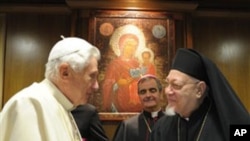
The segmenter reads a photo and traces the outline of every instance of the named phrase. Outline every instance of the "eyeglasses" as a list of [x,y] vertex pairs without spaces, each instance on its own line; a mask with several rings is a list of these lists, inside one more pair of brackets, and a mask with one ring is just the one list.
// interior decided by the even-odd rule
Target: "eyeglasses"
[[150,88],[148,89],[143,89],[139,90],[138,94],[141,95],[143,95],[147,93],[148,90],[151,94],[158,92],[157,91],[159,90],[156,88]]
[[165,84],[166,89],[168,87],[169,87],[175,90],[179,90],[183,88],[185,85],[196,84],[200,82],[200,81],[193,82],[184,84],[172,83],[166,81]]

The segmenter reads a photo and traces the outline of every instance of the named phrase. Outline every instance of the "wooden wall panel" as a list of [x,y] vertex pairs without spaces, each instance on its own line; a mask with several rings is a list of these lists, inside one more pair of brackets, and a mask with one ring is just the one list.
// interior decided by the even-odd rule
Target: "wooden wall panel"
[[250,19],[248,18],[203,18],[199,17],[201,18],[193,19],[194,48],[198,50],[207,56],[217,64],[217,65],[228,80],[231,85],[236,92],[239,97],[250,113],[250,55],[249,57],[250,49]]
[[2,105],[3,93],[3,83],[4,69],[3,65],[4,67],[4,61],[5,45],[4,47],[5,43],[5,35],[6,31],[5,33],[6,25],[5,18],[5,14],[0,14],[0,112],[2,108],[1,105]]
[[50,50],[53,45],[60,39],[60,35],[69,36],[70,32],[70,19],[68,15],[58,15],[27,14],[10,14],[7,17],[6,52],[5,54],[4,77],[4,87],[3,104],[14,94],[18,91],[25,87],[29,85],[33,82],[42,80],[44,77],[45,64]]

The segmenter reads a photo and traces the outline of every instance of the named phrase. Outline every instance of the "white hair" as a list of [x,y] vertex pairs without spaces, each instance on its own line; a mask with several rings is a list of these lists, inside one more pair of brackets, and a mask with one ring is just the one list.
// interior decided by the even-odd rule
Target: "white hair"
[[94,46],[90,47],[89,49],[89,47],[85,48],[83,46],[83,49],[76,51],[61,57],[55,59],[49,60],[48,61],[46,65],[45,76],[45,78],[50,79],[50,80],[55,78],[57,77],[59,72],[59,68],[60,64],[65,63],[69,64],[72,69],[76,72],[78,72],[85,68],[88,64],[91,57],[95,57],[98,60],[100,60],[100,51]]

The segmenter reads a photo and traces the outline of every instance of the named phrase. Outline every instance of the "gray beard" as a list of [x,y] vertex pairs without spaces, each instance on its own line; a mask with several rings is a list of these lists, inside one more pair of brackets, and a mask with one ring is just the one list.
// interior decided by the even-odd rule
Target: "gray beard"
[[174,107],[172,107],[168,105],[167,106],[164,113],[168,116],[172,116],[176,115],[175,110],[174,112]]

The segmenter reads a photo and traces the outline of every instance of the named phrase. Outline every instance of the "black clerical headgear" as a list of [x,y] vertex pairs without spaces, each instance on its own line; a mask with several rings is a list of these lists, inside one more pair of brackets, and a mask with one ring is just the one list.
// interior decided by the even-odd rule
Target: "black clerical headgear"
[[175,69],[180,71],[193,77],[200,80],[205,81],[206,81],[206,70],[204,66],[203,62],[200,56],[195,51],[188,49],[187,49],[182,48],[178,49],[172,65],[171,69]]
[[[227,80],[218,68],[211,60],[200,53],[191,49],[182,48],[178,49],[174,60],[171,69],[175,69],[194,77],[200,80],[205,81],[208,86],[209,86],[209,90],[208,95],[212,99],[214,106],[213,105],[214,110],[209,114],[216,114],[219,120],[219,123],[223,131],[223,135],[227,138],[224,140],[229,140],[229,126],[227,125],[234,124],[250,124],[250,118],[249,114],[247,110],[241,102],[237,95],[234,91],[230,85]],[[209,132],[207,127],[207,129],[202,132]],[[210,126],[217,123],[210,123],[209,127]],[[229,116],[231,115],[238,115],[236,116]],[[213,125],[216,127],[219,125]]]

